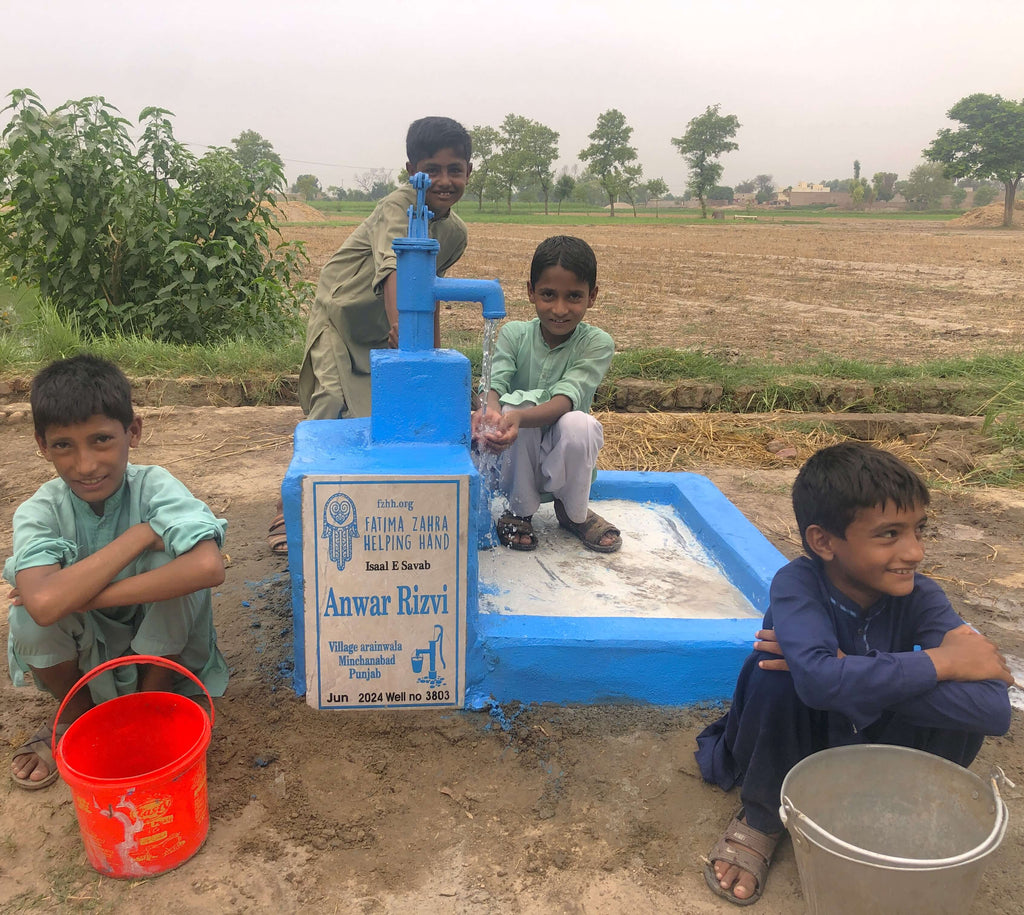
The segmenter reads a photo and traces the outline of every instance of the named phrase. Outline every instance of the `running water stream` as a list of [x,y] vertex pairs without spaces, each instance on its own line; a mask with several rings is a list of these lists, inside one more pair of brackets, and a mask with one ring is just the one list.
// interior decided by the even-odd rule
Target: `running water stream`
[[[480,505],[478,516],[478,547],[490,549],[498,544],[492,512],[492,503],[499,497],[500,467],[501,455],[485,450],[474,449],[472,455],[474,463],[481,476],[482,486]],[[482,431],[489,431],[483,421],[486,414],[493,358],[493,350],[499,319],[485,318],[480,378],[478,389],[478,408]]]

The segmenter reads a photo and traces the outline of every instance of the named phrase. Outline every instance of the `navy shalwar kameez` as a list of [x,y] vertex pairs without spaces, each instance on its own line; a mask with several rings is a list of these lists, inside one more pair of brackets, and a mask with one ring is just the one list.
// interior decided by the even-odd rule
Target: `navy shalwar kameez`
[[760,670],[758,663],[778,656],[754,651],[741,667],[730,711],[698,735],[697,761],[703,777],[727,791],[738,783],[748,825],[769,834],[783,829],[778,813],[781,785],[790,768],[810,754],[830,747],[868,743],[883,743],[922,749],[966,767],[973,761],[986,735],[1001,735],[1009,729],[1010,709],[1006,684],[997,680],[971,682],[937,681],[934,664],[921,649],[939,647],[946,632],[963,624],[938,584],[917,573],[912,593],[902,597],[884,596],[865,611],[830,584],[821,561],[804,555],[780,569],[772,583],[764,627],[774,630],[790,672]]

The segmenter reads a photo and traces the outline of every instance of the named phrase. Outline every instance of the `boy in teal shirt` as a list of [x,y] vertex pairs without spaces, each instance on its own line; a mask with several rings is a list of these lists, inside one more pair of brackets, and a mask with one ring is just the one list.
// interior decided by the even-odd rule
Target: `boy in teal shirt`
[[485,415],[474,414],[474,438],[478,447],[494,452],[508,451],[503,458],[501,488],[509,497],[509,508],[496,523],[500,541],[513,550],[530,551],[538,545],[531,518],[542,500],[551,496],[560,526],[580,539],[587,549],[609,553],[621,548],[620,531],[589,508],[589,493],[599,451],[603,443],[603,427],[589,412],[596,389],[607,371],[615,349],[609,334],[582,321],[598,295],[596,256],[586,241],[570,236],[555,236],[539,244],[531,264],[527,293],[538,317],[528,322],[509,322],[500,329],[494,356]]
[[[226,524],[162,467],[129,465],[129,452],[141,439],[141,418],[134,415],[129,382],[115,365],[93,356],[83,355],[52,363],[34,378],[30,395],[36,441],[43,456],[52,463],[59,477],[46,483],[13,514],[13,555],[4,566],[4,577],[15,586],[10,591],[8,658],[12,681],[23,686],[27,675],[60,703],[82,675],[105,661],[132,653],[171,658],[195,674],[212,696],[222,696],[228,680],[228,668],[216,644],[210,589],[225,580],[221,550]],[[135,691],[158,690],[194,694],[200,690],[193,682],[155,665],[129,665],[100,675],[72,697],[58,725],[58,734],[96,703]],[[45,787],[57,779],[48,724],[14,752],[11,774],[17,786],[31,790]]]

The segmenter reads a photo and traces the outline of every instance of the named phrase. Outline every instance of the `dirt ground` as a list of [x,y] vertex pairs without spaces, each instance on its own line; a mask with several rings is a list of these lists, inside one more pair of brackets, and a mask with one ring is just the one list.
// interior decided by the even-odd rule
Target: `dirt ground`
[[[286,562],[268,554],[264,536],[300,412],[295,407],[173,408],[145,408],[143,442],[134,460],[165,465],[229,522],[227,579],[215,597],[216,626],[233,674],[227,695],[216,703],[217,720],[209,760],[211,835],[198,855],[177,871],[143,882],[99,877],[87,864],[66,784],[29,794],[0,778],[0,913],[56,911],[186,913],[226,912],[493,913],[691,913],[734,912],[705,888],[700,863],[739,801],[701,782],[692,756],[695,734],[722,709],[625,707],[505,709],[503,716],[463,712],[322,713],[311,710],[290,690],[291,616]],[[664,250],[672,233],[659,227],[624,234],[603,226],[583,232],[598,248],[606,306],[599,323],[636,342],[662,332],[667,340],[790,358],[824,348],[865,358],[910,358],[1021,345],[1024,235],[886,224],[876,233],[862,227],[758,226],[677,230],[682,247]],[[942,582],[960,613],[1017,659],[1024,659],[1024,491],[953,485],[935,488],[925,570]],[[787,493],[799,462],[766,451],[762,461],[714,460],[713,450],[699,452],[685,468],[707,474],[787,557],[799,553]],[[1007,737],[987,740],[974,770],[999,765],[1019,787],[1006,790],[1010,828],[988,869],[972,912],[1018,913],[1024,844],[1024,722],[1018,709]],[[0,449],[0,557],[9,555],[12,510],[50,475],[24,419],[6,425]],[[551,229],[473,225],[470,251],[459,273],[521,280],[522,254]],[[33,689],[13,689],[5,675],[0,683],[0,746],[13,749],[46,718],[53,706]],[[804,910],[792,848],[784,841],[758,911],[778,915]],[[905,443],[922,467],[949,479],[948,452],[921,434]],[[957,445],[964,452],[992,450],[979,431],[967,431]],[[799,297],[782,295],[787,275],[807,269]],[[622,263],[663,263],[661,272],[633,270],[633,286]],[[619,435],[636,435],[636,426],[608,424]],[[630,452],[610,440],[609,455]]]
[[[470,224],[469,248],[449,275],[500,279],[510,317],[521,320],[535,316],[524,290],[535,245],[551,234],[566,233],[584,237],[594,248],[598,259],[600,295],[588,319],[612,334],[618,349],[661,346],[697,349],[721,356],[783,363],[824,357],[909,362],[1018,348],[1024,343],[1024,230],[953,228],[944,223],[849,220],[806,225],[776,222],[698,226],[673,224],[629,226],[630,216],[617,217],[614,226],[608,218],[595,218],[595,225],[570,227]],[[284,237],[305,240],[311,261],[307,275],[313,279],[353,226],[284,226]],[[443,313],[442,329],[449,339],[479,339],[481,318],[478,306],[453,304]]]

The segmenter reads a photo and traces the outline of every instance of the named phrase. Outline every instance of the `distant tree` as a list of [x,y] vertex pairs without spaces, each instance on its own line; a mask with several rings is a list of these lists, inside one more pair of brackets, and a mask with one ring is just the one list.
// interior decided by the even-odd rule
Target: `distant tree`
[[734,188],[727,186],[715,186],[707,190],[707,200],[723,201],[732,202],[734,198]]
[[269,141],[253,130],[245,130],[232,140],[235,157],[242,167],[244,174],[256,183],[265,187],[272,186],[264,183],[267,176],[266,164],[270,163],[282,172],[284,168],[282,160]]
[[493,162],[498,153],[497,145],[498,133],[493,127],[477,125],[470,130],[473,149],[473,169],[467,184],[467,192],[478,200],[478,209],[482,209],[482,204],[485,194],[493,187],[492,172]]
[[838,193],[847,193],[851,192],[851,179],[836,179],[818,182],[829,188],[829,192]]
[[746,194],[753,193],[757,186],[755,179],[750,178],[736,184],[734,189],[736,193]]
[[528,149],[528,134],[531,123],[529,118],[509,113],[497,129],[496,140],[497,155],[493,158],[491,166],[491,177],[496,188],[500,188],[502,196],[506,198],[508,211],[511,212],[513,195],[526,181],[530,173],[530,155]]
[[757,189],[756,200],[758,204],[767,203],[774,199],[776,193],[776,189],[773,182],[773,176],[768,174],[760,174],[755,177],[755,182]]
[[624,184],[628,179],[627,170],[632,168],[637,159],[637,150],[629,144],[633,129],[627,123],[624,115],[618,109],[610,109],[599,116],[594,131],[588,135],[592,142],[579,153],[580,160],[588,164],[588,170],[599,183],[607,196],[610,206],[610,215],[614,217],[614,206],[618,195],[624,191]]
[[584,204],[588,207],[595,206],[602,206],[608,198],[605,190],[590,169],[584,169],[582,173],[577,177],[572,196],[573,200]]
[[359,188],[363,191],[370,200],[381,200],[395,189],[395,184],[392,170],[381,168],[374,168],[355,174],[354,179]]
[[997,193],[996,188],[989,184],[983,184],[974,189],[973,204],[976,208],[986,206],[994,201]]
[[304,174],[298,176],[291,189],[292,193],[301,194],[307,201],[318,199],[322,194],[322,189],[319,180],[315,175],[309,174]]
[[660,217],[657,204],[659,200],[667,195],[669,190],[667,183],[661,177],[648,180],[646,187],[649,198],[655,202],[656,218]]
[[347,195],[344,187],[332,185],[327,187],[327,193],[330,198],[334,200],[341,201],[345,200]]
[[961,208],[966,198],[967,193],[967,189],[956,185],[951,192],[951,201],[954,208],[957,209]]
[[1019,102],[993,95],[979,93],[962,98],[947,112],[947,117],[963,125],[954,131],[948,128],[941,130],[923,154],[930,161],[943,164],[946,175],[953,178],[968,177],[983,179],[993,178],[1003,183],[1005,191],[1003,226],[1012,226],[1016,190],[1024,173],[1024,101]]
[[943,197],[951,193],[953,189],[953,181],[945,176],[943,164],[935,162],[925,162],[912,169],[907,180],[896,182],[896,191],[906,199],[908,209],[921,211],[937,209]]
[[569,199],[572,195],[576,185],[576,178],[566,170],[564,168],[555,183],[554,190],[554,197],[558,207],[557,211],[560,216],[561,205],[562,201]]
[[898,173],[882,172],[874,173],[872,180],[872,185],[876,199],[885,202],[892,200],[895,193],[895,185],[898,178]]
[[536,183],[544,200],[545,215],[549,214],[549,198],[555,182],[555,176],[552,165],[558,154],[559,133],[536,121],[530,120],[526,126],[523,143],[523,152],[526,164],[526,175]]
[[741,125],[735,115],[719,115],[720,104],[707,107],[704,113],[690,120],[683,137],[670,140],[689,166],[688,186],[700,202],[703,219],[707,217],[706,198],[721,176],[724,168],[717,160],[722,154],[739,148],[732,139]]
[[637,218],[637,203],[646,197],[646,186],[642,181],[642,168],[638,163],[624,168],[622,175],[622,194],[626,197],[632,208],[634,217]]
[[853,164],[854,176],[854,182],[860,182],[861,165],[860,161],[857,159],[855,159]]

